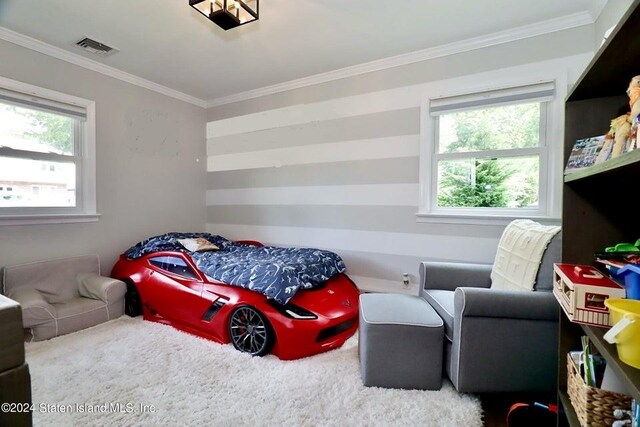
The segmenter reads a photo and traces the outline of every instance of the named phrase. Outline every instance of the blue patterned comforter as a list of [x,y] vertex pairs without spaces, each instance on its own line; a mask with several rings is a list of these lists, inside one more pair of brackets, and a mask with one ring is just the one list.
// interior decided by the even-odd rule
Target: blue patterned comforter
[[[299,289],[309,289],[321,284],[333,276],[346,271],[345,264],[339,255],[330,251],[308,248],[285,248],[268,246],[258,247],[232,242],[220,236],[203,233],[168,233],[163,235],[153,237],[139,243],[127,250],[124,255],[130,259],[139,258],[146,254],[159,251],[182,251],[189,254],[200,271],[214,280],[259,292],[281,304],[286,304]],[[178,239],[202,237],[220,247],[220,251],[196,252],[189,252],[176,240]]]

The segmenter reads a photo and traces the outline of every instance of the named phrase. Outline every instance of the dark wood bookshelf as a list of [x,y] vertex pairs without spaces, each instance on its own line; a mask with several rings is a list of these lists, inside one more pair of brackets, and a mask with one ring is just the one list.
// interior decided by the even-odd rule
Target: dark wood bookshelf
[[[640,176],[640,149],[564,176],[563,193],[563,233],[562,262],[574,264],[594,264],[594,254],[621,242],[634,241],[640,237],[640,222],[630,214],[629,205],[621,189],[636,182]],[[637,35],[637,30],[640,26],[640,0],[635,0],[624,15],[609,38],[598,51],[566,98],[565,113],[564,163],[565,165],[576,140],[605,134],[608,130],[612,119],[629,111],[628,98],[625,92],[632,77],[640,74],[640,39]],[[569,351],[581,349],[580,337],[586,334],[635,399],[640,400],[640,371],[620,361],[615,347],[602,339],[606,329],[577,324],[569,321],[563,311],[559,308],[558,402],[562,409],[558,418],[558,426],[580,426],[575,411],[567,394],[566,356]]]

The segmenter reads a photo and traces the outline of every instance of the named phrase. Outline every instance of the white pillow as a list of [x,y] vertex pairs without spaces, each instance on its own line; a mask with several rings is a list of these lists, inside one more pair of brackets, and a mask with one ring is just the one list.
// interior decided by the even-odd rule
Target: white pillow
[[530,220],[513,220],[505,229],[499,242],[496,255],[491,274],[491,289],[515,291],[533,291],[537,274],[545,250],[552,239],[560,230],[560,226],[545,226]]
[[204,238],[187,238],[185,239],[177,239],[180,244],[185,247],[188,251],[192,252],[205,251],[213,251],[221,249],[215,245]]

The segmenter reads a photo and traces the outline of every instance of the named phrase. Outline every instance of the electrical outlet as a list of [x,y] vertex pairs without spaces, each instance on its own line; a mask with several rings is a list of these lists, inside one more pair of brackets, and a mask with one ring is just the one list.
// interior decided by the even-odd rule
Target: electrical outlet
[[407,273],[403,273],[402,278],[402,282],[405,287],[408,287],[410,283],[409,274]]

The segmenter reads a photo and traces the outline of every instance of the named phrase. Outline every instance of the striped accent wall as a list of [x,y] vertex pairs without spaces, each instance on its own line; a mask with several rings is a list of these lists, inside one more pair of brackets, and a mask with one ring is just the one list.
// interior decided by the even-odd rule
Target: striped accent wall
[[[207,129],[208,176],[207,205],[207,231],[234,239],[253,239],[276,245],[319,247],[335,251],[344,258],[350,275],[362,289],[417,294],[418,266],[424,260],[492,262],[503,226],[483,226],[416,223],[419,197],[420,98],[414,91],[403,88],[386,93],[374,93],[291,107],[209,122]],[[411,284],[407,289],[402,283],[402,273],[409,273]]]

